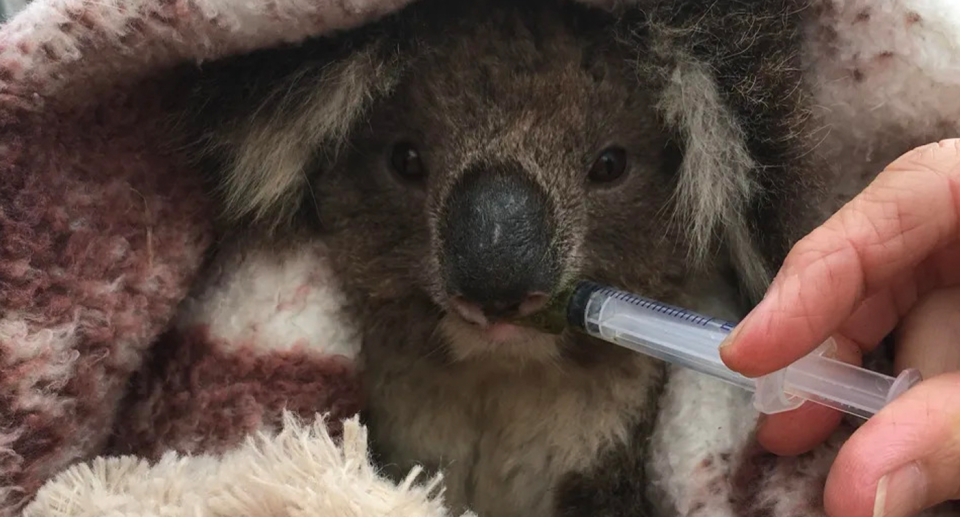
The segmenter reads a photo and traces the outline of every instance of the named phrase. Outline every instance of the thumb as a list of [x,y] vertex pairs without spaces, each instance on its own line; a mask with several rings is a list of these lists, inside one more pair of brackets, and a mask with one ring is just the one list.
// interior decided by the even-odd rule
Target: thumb
[[825,495],[825,505],[829,515],[840,517],[908,517],[942,502],[960,498],[960,407],[956,402],[960,397],[960,373],[950,373],[924,381],[899,397],[860,428],[841,449],[828,477]]

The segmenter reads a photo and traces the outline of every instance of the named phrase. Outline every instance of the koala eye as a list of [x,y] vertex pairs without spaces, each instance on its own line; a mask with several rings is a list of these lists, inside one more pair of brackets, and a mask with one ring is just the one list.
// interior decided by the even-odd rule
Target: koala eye
[[405,180],[412,181],[418,181],[423,179],[426,175],[426,171],[419,153],[413,145],[405,142],[394,145],[391,154],[391,165],[395,173]]
[[626,168],[626,153],[622,148],[616,147],[612,147],[604,150],[591,167],[588,177],[591,182],[598,183],[607,183],[615,180],[622,176]]

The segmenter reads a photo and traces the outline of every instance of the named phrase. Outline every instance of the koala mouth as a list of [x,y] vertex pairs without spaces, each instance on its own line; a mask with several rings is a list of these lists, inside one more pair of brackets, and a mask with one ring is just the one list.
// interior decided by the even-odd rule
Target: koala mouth
[[480,359],[496,361],[507,360],[509,364],[531,364],[556,360],[561,354],[561,347],[557,336],[526,326],[514,323],[513,319],[518,312],[539,310],[541,301],[536,299],[522,307],[504,308],[502,315],[491,311],[490,307],[469,303],[464,298],[452,297],[447,299],[443,305],[445,309],[438,328],[446,343],[448,350],[456,360]]
[[508,317],[517,315],[522,316],[534,313],[542,309],[549,300],[549,296],[544,293],[537,292],[526,296],[520,302],[491,309],[485,309],[461,296],[454,297],[449,303],[460,319],[489,341],[501,343],[515,342],[521,340],[524,334],[532,331],[509,322]]
[[489,341],[502,344],[513,343],[523,340],[523,333],[521,328],[515,325],[507,323],[496,323],[480,330],[483,337]]

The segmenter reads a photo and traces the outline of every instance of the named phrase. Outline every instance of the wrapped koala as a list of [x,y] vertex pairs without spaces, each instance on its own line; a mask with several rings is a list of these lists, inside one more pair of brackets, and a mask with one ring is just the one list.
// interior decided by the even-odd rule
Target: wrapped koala
[[[361,358],[365,412],[377,460],[400,476],[418,464],[444,473],[448,504],[486,516],[629,515],[648,507],[645,458],[665,376],[660,362],[581,335],[552,336],[508,324],[510,318],[536,312],[570,279],[585,277],[686,305],[713,280],[715,265],[698,269],[698,257],[716,261],[714,232],[723,234],[744,283],[759,290],[798,226],[796,215],[816,192],[810,187],[815,171],[805,160],[812,143],[797,60],[798,21],[788,2],[757,2],[749,17],[706,16],[696,4],[664,3],[614,14],[581,5],[542,1],[447,2],[426,0],[337,40],[316,40],[293,48],[271,49],[204,67],[189,103],[187,127],[200,128],[188,141],[209,167],[227,215],[253,229],[272,250],[320,239],[329,249],[326,257],[346,296],[346,313],[362,332]],[[736,39],[703,37],[741,32],[761,20],[754,34],[765,42],[738,56]]]
[[[1,448],[19,459],[0,474],[13,508],[28,500],[36,486],[77,459],[100,454],[129,455],[69,469],[42,488],[27,515],[69,515],[110,510],[119,516],[179,507],[201,515],[419,515],[469,511],[485,516],[688,515],[817,515],[824,475],[849,426],[808,456],[783,460],[752,446],[753,412],[745,393],[584,336],[550,336],[508,324],[509,318],[535,313],[572,278],[589,278],[732,319],[757,300],[790,245],[869,178],[852,176],[838,157],[882,141],[890,126],[877,118],[876,134],[827,133],[843,116],[816,108],[837,93],[805,71],[835,72],[822,62],[839,36],[809,22],[871,18],[868,8],[785,0],[728,1],[652,0],[612,5],[553,0],[418,1],[383,15],[367,13],[355,29],[325,38],[291,6],[271,2],[260,16],[278,36],[253,35],[203,66],[167,70],[165,104],[152,116],[170,123],[156,130],[162,155],[185,166],[171,190],[154,179],[164,168],[153,161],[129,173],[154,178],[129,182],[148,208],[149,232],[120,251],[179,266],[162,295],[148,294],[159,308],[131,339],[100,343],[93,362],[83,334],[69,342],[62,380],[17,377]],[[150,4],[124,8],[182,33],[202,11],[219,28],[232,8],[236,27],[257,27],[240,7],[179,3],[150,11]],[[321,424],[307,432],[283,413],[333,413],[333,434],[344,433],[342,458]],[[955,126],[917,124],[910,137],[872,157],[878,163]],[[30,441],[30,432],[50,432],[64,421],[83,431],[83,440]],[[64,402],[40,420],[25,393],[52,391]],[[411,497],[408,474],[422,467],[444,478]],[[370,435],[371,457],[355,420],[342,429],[338,418],[358,413]],[[30,217],[13,185],[9,195],[11,219]],[[161,233],[151,205],[182,226]],[[81,310],[81,324],[114,320]],[[200,198],[214,201],[214,218],[197,208]],[[78,416],[74,399],[101,405]],[[187,252],[163,249],[179,235]],[[88,216],[102,232],[117,223]],[[923,16],[910,10],[903,23],[921,23]],[[98,26],[90,16],[77,15],[75,24]],[[78,394],[81,386],[95,386],[92,400]],[[429,497],[442,485],[443,509]],[[284,24],[297,30],[279,45]],[[861,84],[867,72],[859,67],[850,79]],[[166,325],[165,315],[180,301],[178,314]],[[260,430],[259,441],[240,442]]]

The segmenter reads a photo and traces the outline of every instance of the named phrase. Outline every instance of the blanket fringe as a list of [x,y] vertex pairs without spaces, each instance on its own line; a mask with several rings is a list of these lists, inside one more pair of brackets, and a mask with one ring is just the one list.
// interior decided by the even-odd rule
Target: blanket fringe
[[352,517],[386,516],[399,517],[448,517],[443,498],[442,476],[438,474],[420,482],[424,472],[420,467],[414,468],[400,484],[395,484],[379,474],[369,457],[367,431],[356,416],[344,422],[342,439],[339,443],[328,433],[326,417],[319,414],[312,423],[304,423],[287,411],[283,417],[283,428],[276,435],[262,432],[248,438],[242,446],[219,457],[209,455],[183,456],[170,452],[153,465],[145,460],[130,456],[98,458],[65,470],[41,488],[35,499],[23,512],[23,517],[78,517],[95,515],[109,517],[234,517],[238,515],[253,517],[307,516]]

